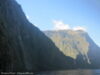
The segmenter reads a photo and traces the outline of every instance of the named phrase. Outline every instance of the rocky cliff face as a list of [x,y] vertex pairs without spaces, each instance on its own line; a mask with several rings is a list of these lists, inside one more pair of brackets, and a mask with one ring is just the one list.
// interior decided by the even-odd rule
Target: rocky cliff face
[[[80,68],[84,68],[84,63],[85,65],[85,66],[89,65],[89,61],[92,61],[94,66],[97,66],[94,64],[98,64],[98,59],[95,63],[94,60],[100,56],[97,56],[95,51],[95,56],[97,57],[94,57],[90,54],[94,54],[94,51],[95,47],[97,47],[96,45],[94,46],[94,44],[90,46],[89,45],[89,42],[86,41],[86,39],[82,38],[79,36],[75,37],[76,41],[75,42],[71,42],[75,39],[71,39],[73,35],[72,33],[70,37],[68,38],[71,38],[67,41],[64,40],[66,40],[65,37],[70,35],[60,34],[64,37],[63,42],[60,43],[61,37],[56,37],[54,36],[56,39],[59,39],[56,44],[56,45],[46,36],[45,36],[43,32],[41,32],[38,28],[33,25],[26,19],[25,15],[22,10],[20,5],[15,2],[17,1],[13,0],[0,0],[0,71],[14,71],[18,72],[23,71],[29,71],[33,72],[37,71],[54,70],[69,69]],[[68,50],[65,50],[66,52],[61,51],[63,50],[62,48],[66,49],[67,48],[68,48]],[[88,49],[89,47],[92,49],[89,53]],[[74,51],[72,52],[71,53],[71,57],[69,53],[69,56],[68,53],[70,51]],[[87,58],[92,57],[94,58],[89,59]],[[64,46],[62,47],[61,48],[59,45]],[[85,60],[83,56],[83,54],[85,56]],[[83,43],[80,42],[82,39]],[[76,38],[80,38],[81,39],[79,41],[79,39]],[[56,46],[59,46],[58,49]],[[90,47],[93,46],[94,48],[92,48]],[[82,48],[82,50],[77,50],[80,49]],[[66,46],[65,44],[68,44],[67,45],[67,47]],[[50,35],[51,37],[51,32]],[[66,43],[71,43],[69,44]],[[82,64],[83,62],[83,65],[80,64]],[[58,34],[56,35],[58,36]],[[84,48],[83,47],[84,46],[85,46]],[[87,53],[88,51],[88,55]],[[99,52],[97,53],[99,54]],[[98,48],[99,50],[99,47]],[[84,49],[85,48],[85,51]],[[74,49],[76,50],[73,50]],[[85,62],[86,61],[88,62]],[[84,43],[84,45],[83,44]]]
[[74,60],[72,58],[68,57],[67,57],[60,51],[59,50],[49,38],[44,35],[38,28],[33,25],[26,19],[25,15],[22,10],[20,5],[15,2],[17,1],[13,0],[0,0],[0,71],[34,71],[32,72],[37,71],[53,70],[62,69],[66,69],[73,68],[73,64]]
[[99,61],[100,55],[99,56],[100,52],[100,49],[93,41],[86,32],[79,30],[80,31],[66,30],[60,30],[56,31],[44,31],[44,32],[56,45],[65,55],[73,58],[73,60],[74,58],[77,64],[77,66],[80,65],[79,67],[85,68],[86,67],[96,68],[100,68],[99,63],[100,65],[100,59]]

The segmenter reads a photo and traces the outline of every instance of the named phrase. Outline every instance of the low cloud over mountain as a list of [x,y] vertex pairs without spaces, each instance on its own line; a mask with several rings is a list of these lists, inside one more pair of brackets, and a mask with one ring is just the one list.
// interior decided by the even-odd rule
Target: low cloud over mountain
[[72,27],[68,24],[66,24],[62,21],[58,20],[54,20],[53,22],[54,28],[52,29],[57,30],[76,30],[74,31],[79,30],[86,31],[86,28],[81,26]]

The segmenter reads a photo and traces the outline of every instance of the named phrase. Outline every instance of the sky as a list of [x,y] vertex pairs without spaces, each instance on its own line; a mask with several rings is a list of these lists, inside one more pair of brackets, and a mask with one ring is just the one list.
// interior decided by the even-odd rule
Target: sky
[[46,30],[61,30],[66,29],[79,30],[83,30],[87,32],[97,45],[99,45],[100,48],[100,0],[16,0],[21,6],[27,18],[30,22],[36,26],[41,30],[43,31]]

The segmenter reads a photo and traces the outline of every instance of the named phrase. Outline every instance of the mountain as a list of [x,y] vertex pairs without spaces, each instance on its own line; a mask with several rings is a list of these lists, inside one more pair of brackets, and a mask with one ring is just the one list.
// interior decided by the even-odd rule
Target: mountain
[[[22,10],[20,5],[14,0],[0,0],[0,72],[36,72],[50,70],[60,70],[67,69],[86,68],[97,68],[99,64],[99,58],[100,48],[96,45],[94,43],[89,37],[86,33],[82,32],[64,31],[58,31],[60,32],[53,31],[53,34],[52,31],[46,31],[45,34],[32,24],[28,21],[23,11]],[[56,42],[54,42],[55,39]],[[54,40],[52,40],[53,38]],[[50,37],[47,37],[48,36]],[[51,38],[52,36],[52,39]]]
[[75,31],[73,30],[61,30],[55,31],[57,30],[53,30],[49,31],[44,31],[45,35],[49,37],[55,44],[60,50],[62,52],[63,52],[64,55],[71,57],[75,60],[75,64],[76,62],[78,68],[78,65],[80,69],[80,67],[83,68],[100,68],[100,59],[99,61],[100,55],[100,49],[93,41],[89,36],[87,32],[80,30]]
[[53,70],[70,69],[75,68],[74,61],[74,59],[70,57],[64,55],[55,45],[47,36],[36,27],[28,21],[25,15],[22,10],[20,5],[14,0],[0,0],[0,72],[10,71],[11,72],[34,72],[38,71]]

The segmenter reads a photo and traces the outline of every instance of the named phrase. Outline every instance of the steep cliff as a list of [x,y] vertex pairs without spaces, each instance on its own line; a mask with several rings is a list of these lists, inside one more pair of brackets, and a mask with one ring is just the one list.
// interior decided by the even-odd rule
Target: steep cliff
[[87,32],[80,30],[75,31],[71,30],[59,30],[57,31],[44,31],[44,32],[55,44],[61,51],[62,52],[67,56],[71,57],[76,61],[77,65],[77,67],[86,68],[86,67],[89,68],[89,67],[92,68],[100,68],[100,59],[99,61],[100,55],[99,56],[100,52],[100,49],[93,41],[89,36]]
[[27,20],[25,15],[22,10],[20,5],[15,2],[17,1],[13,0],[0,0],[0,71],[34,71],[32,72],[37,71],[53,70],[62,69],[66,69],[73,68],[73,64],[74,60],[72,58],[68,57],[67,57],[56,47],[52,41],[41,32],[38,28],[33,25]]

